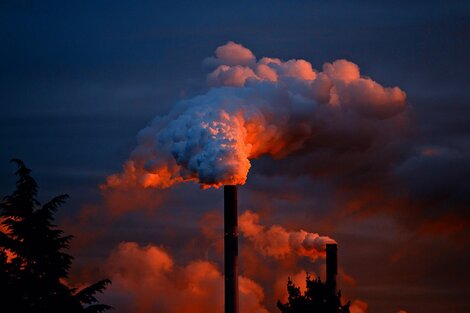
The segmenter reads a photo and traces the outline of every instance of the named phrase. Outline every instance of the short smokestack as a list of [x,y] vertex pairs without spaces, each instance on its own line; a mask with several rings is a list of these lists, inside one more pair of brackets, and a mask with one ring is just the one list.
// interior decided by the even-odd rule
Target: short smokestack
[[237,185],[225,185],[224,188],[224,263],[225,285],[225,313],[238,313],[238,232],[237,228],[238,224],[237,205]]
[[333,243],[329,243],[331,244],[326,244],[326,284],[332,293],[335,294],[337,293],[337,272],[338,274],[337,266],[338,268],[337,259],[337,244]]

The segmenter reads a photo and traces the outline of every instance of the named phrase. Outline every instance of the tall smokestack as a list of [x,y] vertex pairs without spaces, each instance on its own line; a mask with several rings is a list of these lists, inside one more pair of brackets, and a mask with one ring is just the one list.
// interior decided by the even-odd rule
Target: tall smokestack
[[331,292],[331,293],[336,294],[337,292],[337,256],[337,244],[333,243],[329,243],[331,244],[326,244],[326,283]]
[[225,287],[225,313],[238,313],[238,233],[237,226],[238,222],[237,209],[237,185],[225,185],[224,188],[224,259]]

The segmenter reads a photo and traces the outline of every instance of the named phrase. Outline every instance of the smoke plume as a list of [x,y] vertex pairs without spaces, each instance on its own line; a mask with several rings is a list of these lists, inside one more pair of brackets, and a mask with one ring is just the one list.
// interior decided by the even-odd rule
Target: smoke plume
[[[196,259],[185,265],[178,265],[167,251],[160,247],[152,245],[141,246],[134,242],[123,242],[110,254],[104,267],[104,271],[110,276],[113,282],[102,298],[104,302],[112,303],[122,313],[133,313],[156,312],[179,313],[185,312],[200,313],[223,313],[223,276],[216,264]],[[240,298],[240,311],[248,313],[268,313],[261,303],[264,297],[264,291],[257,283],[248,278],[241,276],[239,280]]]
[[[138,144],[125,164],[122,172],[109,177],[104,188],[136,186],[156,188],[166,188],[182,181],[194,181],[205,187],[217,187],[224,184],[245,184],[251,164],[250,160],[266,155],[276,158],[281,158],[305,148],[317,134],[331,133],[329,145],[340,142],[348,130],[338,124],[359,125],[363,122],[392,119],[405,109],[405,93],[397,87],[387,88],[367,77],[361,76],[358,65],[346,60],[339,60],[324,64],[322,71],[315,70],[308,61],[292,59],[287,61],[265,57],[258,60],[250,50],[233,41],[216,49],[215,56],[204,60],[205,66],[213,69],[206,78],[210,88],[206,93],[177,103],[168,115],[156,117],[149,126],[140,131],[137,137]],[[309,146],[310,151],[316,147]]]
[[327,243],[335,243],[335,241],[329,237],[320,235],[316,233],[311,233],[303,230],[295,231],[289,231],[278,225],[274,225],[268,228],[259,223],[259,215],[250,211],[247,211],[239,217],[239,228],[241,235],[249,239],[262,254],[276,258],[283,258],[291,254],[308,257],[314,261],[320,257],[324,258],[326,254],[325,249]]

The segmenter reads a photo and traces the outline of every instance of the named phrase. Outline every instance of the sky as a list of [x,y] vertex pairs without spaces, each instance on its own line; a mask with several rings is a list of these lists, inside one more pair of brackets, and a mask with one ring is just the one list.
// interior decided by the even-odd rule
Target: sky
[[[276,312],[275,303],[284,297],[287,275],[303,285],[304,271],[324,276],[324,256],[285,243],[282,238],[304,231],[335,239],[339,247],[340,285],[345,299],[353,301],[354,312],[468,312],[470,200],[470,59],[470,5],[465,1],[242,1],[234,2],[214,1],[133,1],[0,1],[0,195],[7,195],[14,187],[14,167],[8,160],[20,157],[33,171],[43,201],[57,194],[68,193],[71,198],[58,215],[58,225],[75,236],[71,249],[75,259],[69,280],[71,284],[82,284],[109,276],[114,282],[101,299],[116,307],[116,312],[180,312],[196,307],[202,312],[222,312],[222,221],[223,191],[219,188],[201,189],[197,181],[205,180],[200,168],[191,171],[186,181],[163,188],[110,178],[126,177],[125,163],[149,158],[137,148],[147,145],[143,133],[164,138],[173,129],[184,129],[188,123],[173,123],[160,132],[160,121],[182,121],[187,103],[211,112],[229,95],[243,104],[271,112],[266,123],[278,127],[277,138],[284,139],[237,159],[236,168],[248,158],[251,165],[248,174],[239,176],[240,246],[241,299],[243,312]],[[322,107],[322,100],[306,95],[305,86],[322,75],[332,80],[339,100],[327,100],[329,106]],[[361,77],[357,84],[375,82],[373,90],[387,96],[378,96],[364,86],[350,90],[328,69],[340,71],[342,59],[348,71],[358,66]],[[263,57],[280,58],[280,66],[269,64],[276,72],[277,81],[262,78],[258,68]],[[232,79],[231,73],[214,73],[220,65],[256,72],[240,82]],[[230,42],[238,47],[234,54],[249,56],[235,61],[216,52]],[[309,61],[306,71],[290,72],[293,59]],[[289,95],[291,111],[278,111],[285,95]],[[259,131],[250,145],[272,141],[258,138],[268,132]],[[389,86],[403,92],[403,97],[388,95]],[[382,104],[391,108],[387,112],[370,109]],[[295,127],[306,124],[310,127],[307,134]],[[280,141],[294,143],[276,151]],[[157,153],[167,148],[156,140]],[[143,174],[152,165],[137,167]],[[292,118],[284,124],[283,113]],[[232,114],[238,109],[222,107]],[[184,296],[187,304],[177,301]]]

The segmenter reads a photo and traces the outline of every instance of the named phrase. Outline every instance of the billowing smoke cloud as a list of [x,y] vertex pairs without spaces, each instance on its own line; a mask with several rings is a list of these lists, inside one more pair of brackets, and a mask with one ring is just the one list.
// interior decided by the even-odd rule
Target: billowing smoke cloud
[[[199,313],[223,313],[223,277],[217,266],[213,263],[199,260],[193,261],[184,266],[177,265],[172,257],[163,248],[151,245],[142,247],[133,242],[123,242],[110,254],[103,269],[109,275],[113,282],[103,297],[103,302],[112,303],[120,313],[134,313],[155,312],[178,313],[186,312]],[[239,280],[240,302],[240,311],[248,313],[268,313],[261,303],[264,297],[264,291],[257,283],[248,278],[241,276]]]
[[[168,115],[155,118],[149,126],[140,131],[137,137],[138,144],[125,165],[122,173],[109,176],[105,187],[134,186],[165,188],[183,181],[195,181],[206,187],[228,184],[244,184],[251,165],[250,160],[266,155],[276,158],[281,158],[305,148],[314,136],[328,134],[328,145],[334,146],[338,142],[342,142],[351,132],[347,125],[360,125],[372,121],[392,119],[404,110],[406,94],[397,87],[386,88],[367,77],[361,76],[358,65],[343,59],[324,64],[322,71],[315,71],[307,60],[294,60],[285,61],[275,58],[262,58],[258,60],[251,51],[239,44],[230,42],[216,49],[215,57],[205,59],[205,64],[213,69],[206,78],[210,88],[205,94],[177,103]],[[374,136],[373,128],[369,135]],[[309,145],[310,150],[317,148]]]
[[320,257],[325,257],[325,248],[327,243],[335,243],[335,241],[329,237],[320,235],[316,233],[311,233],[303,230],[297,231],[289,231],[278,225],[274,225],[268,228],[259,223],[259,215],[250,211],[247,211],[239,217],[239,228],[241,235],[249,239],[262,254],[276,258],[283,258],[291,254],[309,257],[314,261]]

